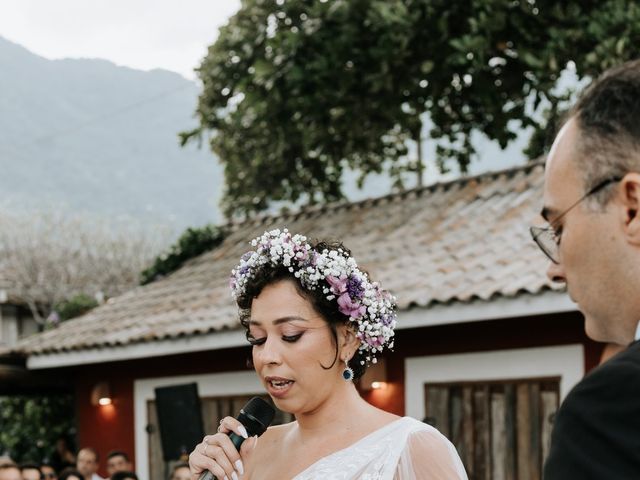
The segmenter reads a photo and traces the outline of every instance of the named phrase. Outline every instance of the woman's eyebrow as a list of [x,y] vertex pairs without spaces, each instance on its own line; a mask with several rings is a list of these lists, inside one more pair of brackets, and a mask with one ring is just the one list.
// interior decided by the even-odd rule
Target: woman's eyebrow
[[[273,325],[279,325],[283,323],[287,323],[293,321],[301,321],[308,322],[308,320],[302,317],[294,316],[285,316],[287,317],[282,317],[277,319],[273,321]],[[259,326],[263,324],[259,321],[253,319],[249,321],[249,325],[254,325]]]

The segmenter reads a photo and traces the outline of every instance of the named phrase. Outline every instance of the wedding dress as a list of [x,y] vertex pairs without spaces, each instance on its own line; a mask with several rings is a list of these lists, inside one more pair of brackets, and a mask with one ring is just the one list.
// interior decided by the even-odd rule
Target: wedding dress
[[467,476],[461,461],[453,445],[435,428],[409,417],[403,417],[375,431],[346,448],[322,458],[292,479],[295,480],[460,480],[466,480]]

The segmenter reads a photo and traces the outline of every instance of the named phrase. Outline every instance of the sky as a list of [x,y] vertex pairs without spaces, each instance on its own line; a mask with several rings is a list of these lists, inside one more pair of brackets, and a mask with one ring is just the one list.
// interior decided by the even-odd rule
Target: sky
[[[109,60],[117,64],[143,70],[162,68],[177,72],[189,79],[195,80],[194,70],[206,53],[206,48],[216,40],[219,28],[240,8],[240,0],[99,0],[0,0],[0,35],[25,47],[35,53],[50,59],[69,58],[99,58]],[[480,140],[480,160],[472,163],[470,173],[476,174],[486,170],[495,170],[523,163],[525,159],[522,153],[530,133],[521,131],[519,138],[502,151],[495,143]],[[425,145],[425,153],[431,158],[435,155],[435,145]],[[444,178],[432,169],[429,177],[433,182]]]
[[116,64],[143,70],[161,68],[177,72],[190,79],[195,79],[194,69],[206,53],[206,48],[216,39],[218,30],[239,8],[240,0],[100,0],[1,0],[0,5],[0,36],[19,44],[37,54],[50,59],[71,58],[98,58],[110,60]]

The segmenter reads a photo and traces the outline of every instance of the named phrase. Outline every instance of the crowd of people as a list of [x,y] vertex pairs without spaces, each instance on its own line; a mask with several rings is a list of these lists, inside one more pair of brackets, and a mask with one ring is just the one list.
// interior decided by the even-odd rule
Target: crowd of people
[[[78,451],[77,455],[70,454],[57,455],[53,462],[47,463],[34,463],[30,462],[19,464],[6,457],[0,459],[0,480],[138,480],[138,476],[134,472],[129,457],[124,451],[114,450],[107,455],[106,468],[108,475],[107,479],[98,475],[99,457],[95,449],[86,446]],[[169,480],[190,480],[189,466],[185,463],[178,463],[171,470]]]

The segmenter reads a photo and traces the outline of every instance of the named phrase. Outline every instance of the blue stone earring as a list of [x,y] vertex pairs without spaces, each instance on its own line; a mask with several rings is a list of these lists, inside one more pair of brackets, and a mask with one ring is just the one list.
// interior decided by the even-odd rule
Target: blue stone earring
[[354,372],[353,372],[352,368],[349,367],[347,360],[344,360],[345,366],[345,367],[342,373],[343,379],[348,382],[353,380],[354,376]]

